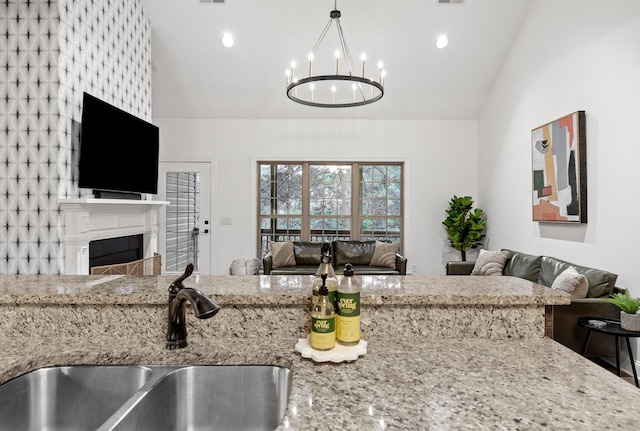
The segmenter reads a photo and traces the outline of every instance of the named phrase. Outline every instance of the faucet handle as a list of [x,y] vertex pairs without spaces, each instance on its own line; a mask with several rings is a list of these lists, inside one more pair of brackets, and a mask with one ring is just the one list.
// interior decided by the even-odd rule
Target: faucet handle
[[194,265],[190,262],[186,267],[184,273],[172,282],[169,287],[169,292],[173,294],[177,294],[180,290],[184,288],[183,281],[190,276],[193,272]]

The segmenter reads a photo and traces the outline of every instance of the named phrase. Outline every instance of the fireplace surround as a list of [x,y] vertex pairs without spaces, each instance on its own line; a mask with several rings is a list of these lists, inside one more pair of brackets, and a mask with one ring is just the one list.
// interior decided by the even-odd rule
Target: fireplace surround
[[63,241],[64,247],[64,274],[89,274],[89,245],[91,241],[122,237],[133,235],[142,235],[142,258],[153,257],[154,253],[158,253],[158,231],[159,213],[169,202],[165,201],[102,199],[91,198],[60,199],[60,207],[64,217]]

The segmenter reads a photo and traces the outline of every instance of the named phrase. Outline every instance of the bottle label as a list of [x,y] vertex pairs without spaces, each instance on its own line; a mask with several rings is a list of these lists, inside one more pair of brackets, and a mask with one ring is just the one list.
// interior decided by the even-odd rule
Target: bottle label
[[348,293],[338,292],[337,296],[336,329],[336,336],[339,341],[346,342],[356,342],[360,340],[360,292]]
[[337,295],[337,305],[336,312],[339,316],[352,317],[360,315],[360,292],[352,293],[345,293],[339,292]]
[[350,317],[336,316],[336,326],[337,328],[336,337],[339,341],[344,342],[356,342],[360,340],[360,316]]
[[327,350],[333,348],[335,345],[336,334],[335,329],[335,318],[318,318],[312,317],[311,340],[311,347],[320,350]]

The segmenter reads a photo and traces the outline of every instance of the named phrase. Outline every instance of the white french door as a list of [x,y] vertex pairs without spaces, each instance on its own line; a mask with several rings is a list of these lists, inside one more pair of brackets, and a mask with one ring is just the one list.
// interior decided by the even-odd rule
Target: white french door
[[193,263],[195,272],[205,275],[211,274],[211,238],[212,234],[211,213],[211,163],[205,162],[159,162],[158,199],[170,202],[160,217],[160,227],[158,237],[158,246],[163,258],[163,273],[182,273],[188,263]]

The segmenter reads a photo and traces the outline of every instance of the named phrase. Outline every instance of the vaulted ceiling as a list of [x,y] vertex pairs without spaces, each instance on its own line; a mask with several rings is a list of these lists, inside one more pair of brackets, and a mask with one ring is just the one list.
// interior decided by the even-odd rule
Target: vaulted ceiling
[[[342,13],[341,23],[348,45],[357,63],[360,52],[367,52],[367,66],[375,76],[377,60],[384,61],[386,73],[384,98],[378,102],[364,107],[333,109],[308,107],[291,102],[285,95],[286,79],[285,72],[292,59],[303,65],[325,25],[334,6],[334,0],[227,0],[222,4],[201,4],[204,0],[141,0],[151,24],[153,69],[152,81],[153,117],[158,118],[292,119],[318,118],[355,119],[476,119],[493,85],[524,18],[531,0],[465,0],[462,5],[440,5],[437,0],[339,0],[337,6]],[[315,57],[314,64],[330,63],[338,42],[332,28]],[[230,49],[222,45],[221,40],[225,31],[234,35],[235,45]],[[445,33],[450,43],[444,50],[435,47],[436,36]]]

